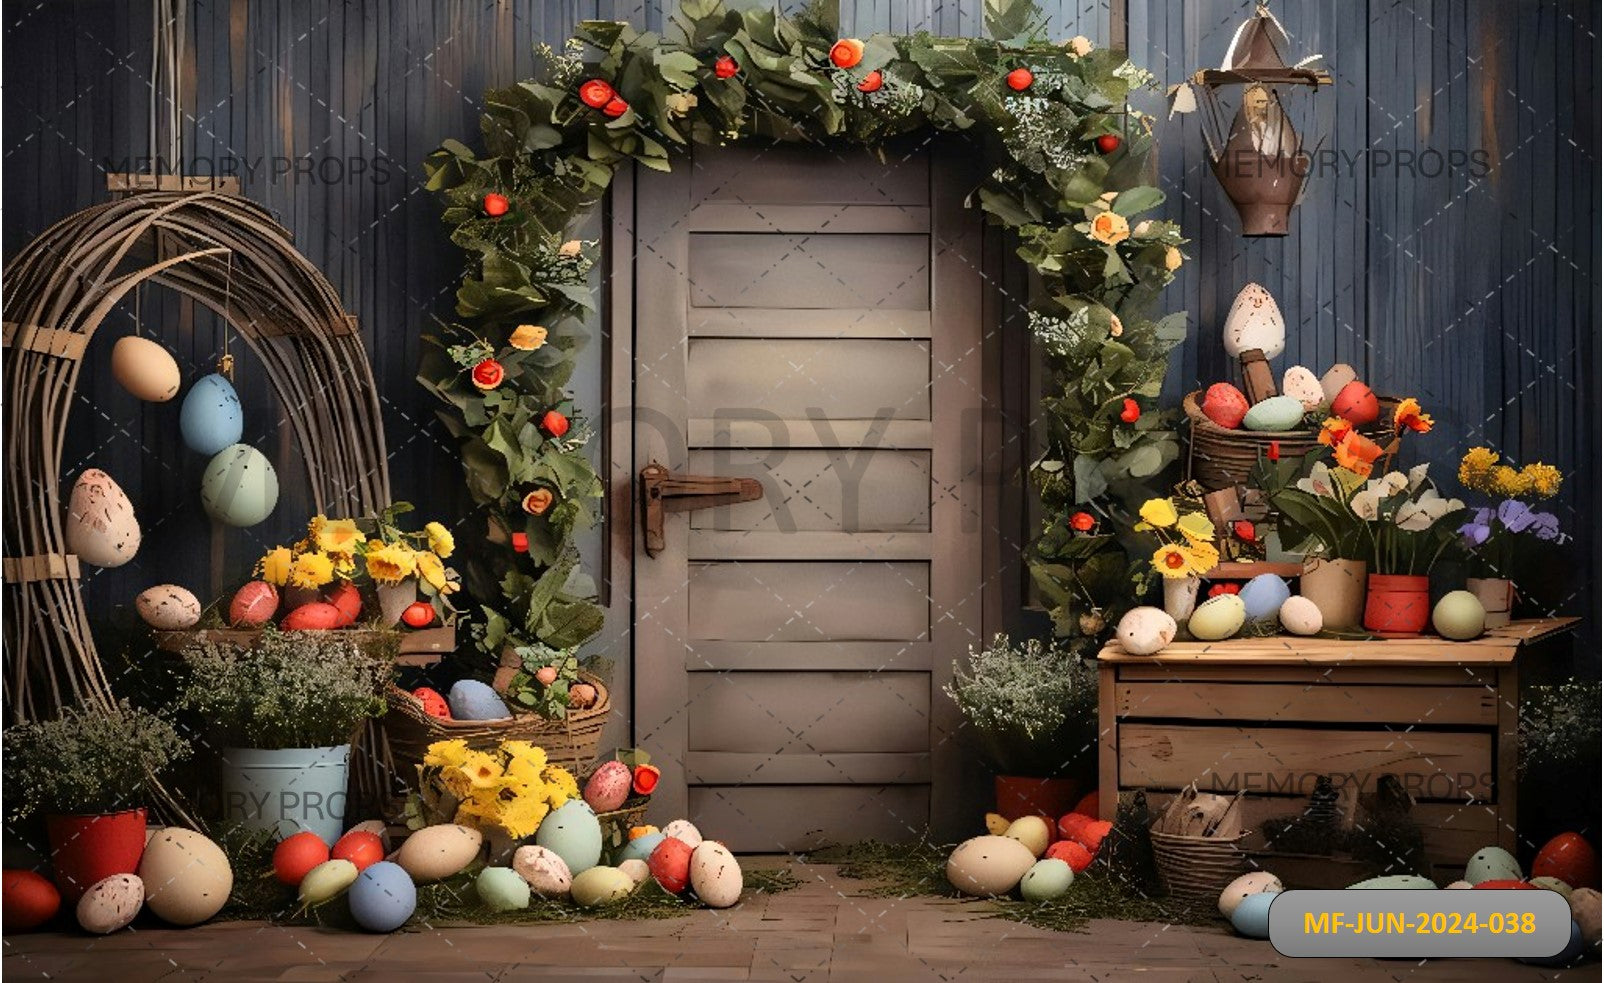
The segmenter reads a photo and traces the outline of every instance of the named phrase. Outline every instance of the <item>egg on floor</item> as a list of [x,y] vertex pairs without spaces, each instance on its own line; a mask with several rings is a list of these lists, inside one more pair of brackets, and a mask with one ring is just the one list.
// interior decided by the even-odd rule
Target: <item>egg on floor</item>
[[47,878],[34,871],[25,869],[8,869],[3,871],[3,885],[0,889],[0,923],[7,933],[32,930],[48,922],[56,916],[60,909],[62,899],[58,888]]
[[703,840],[703,836],[696,826],[686,819],[676,819],[663,827],[662,832],[667,837],[681,840],[693,848],[699,845]]
[[139,878],[143,882],[147,905],[154,914],[173,925],[184,926],[199,924],[216,915],[228,901],[234,882],[233,873],[227,856],[217,844],[199,832],[177,827],[168,827],[159,831],[150,839],[139,865]]
[[494,912],[501,912],[526,909],[531,902],[531,886],[516,871],[508,867],[489,866],[483,869],[475,880],[475,891],[484,906]]
[[947,878],[954,887],[967,894],[980,897],[994,897],[1008,894],[1017,886],[1036,860],[1028,847],[1018,841],[1005,836],[986,835],[973,838],[959,845],[949,857],[946,867]]
[[566,864],[560,856],[545,847],[530,844],[518,847],[513,856],[512,868],[531,888],[540,897],[550,899],[565,897],[569,894],[572,886],[572,876]]
[[692,853],[689,870],[691,886],[698,899],[709,907],[719,909],[730,907],[738,901],[744,886],[743,874],[738,861],[728,849],[718,842],[705,840]]
[[1235,907],[1230,918],[1233,928],[1244,937],[1255,939],[1267,939],[1269,935],[1270,909],[1277,896],[1277,893],[1256,893],[1243,898]]
[[97,882],[88,889],[78,902],[75,912],[78,923],[85,931],[103,935],[117,931],[129,925],[137,916],[144,905],[145,897],[144,883],[138,876],[131,874],[116,874]]
[[1221,892],[1216,906],[1223,917],[1230,919],[1238,906],[1244,899],[1252,895],[1264,893],[1273,894],[1284,890],[1281,880],[1275,875],[1267,871],[1251,871],[1236,878]]
[[402,868],[418,883],[429,883],[447,878],[463,870],[478,857],[483,843],[483,835],[477,829],[455,824],[439,824],[420,829],[408,836],[394,857],[394,862]]
[[601,828],[595,814],[584,801],[576,799],[567,802],[547,815],[537,829],[535,843],[559,855],[574,876],[599,863],[603,844]]
[[1022,817],[1009,824],[1003,835],[1021,842],[1038,858],[1044,855],[1052,840],[1052,827],[1040,816],[1031,815]]
[[347,903],[353,919],[365,930],[378,933],[387,933],[398,929],[408,921],[416,909],[416,886],[405,870],[393,862],[381,861],[360,872],[353,880],[349,887]]
[[1074,879],[1074,872],[1066,861],[1055,858],[1045,858],[1038,861],[1029,869],[1021,880],[1019,887],[1023,900],[1039,902],[1056,899],[1068,891]]
[[315,867],[302,878],[298,890],[298,899],[301,905],[309,907],[325,903],[344,892],[355,882],[360,872],[349,859],[331,859]]
[[571,894],[575,903],[583,907],[597,907],[619,901],[634,891],[635,883],[628,874],[615,867],[597,865],[587,868],[574,878]]

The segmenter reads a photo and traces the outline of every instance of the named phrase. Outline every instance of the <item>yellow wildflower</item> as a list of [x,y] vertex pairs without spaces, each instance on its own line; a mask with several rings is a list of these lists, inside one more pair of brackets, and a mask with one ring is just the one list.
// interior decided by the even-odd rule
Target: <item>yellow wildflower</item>
[[1507,497],[1517,497],[1528,493],[1528,483],[1521,472],[1507,465],[1501,465],[1493,469],[1489,478],[1490,488],[1494,493]]
[[285,586],[288,582],[293,561],[293,554],[289,548],[281,546],[269,550],[257,565],[263,580],[276,586]]
[[1154,528],[1167,528],[1175,524],[1178,519],[1178,514],[1172,502],[1166,498],[1153,498],[1144,503],[1139,512],[1140,517]]
[[330,551],[327,555],[333,565],[335,572],[344,579],[351,579],[356,571],[355,552]]
[[424,530],[427,536],[429,549],[441,559],[448,559],[454,551],[454,538],[450,531],[440,522],[430,522],[425,525]]
[[1194,570],[1200,575],[1207,574],[1217,566],[1220,560],[1219,551],[1211,542],[1192,542],[1188,551],[1189,555],[1189,560]]
[[302,588],[315,588],[324,586],[332,581],[334,573],[333,562],[325,555],[318,552],[309,552],[302,554],[294,560],[289,572],[289,582],[291,586]]
[[441,772],[440,779],[445,788],[456,798],[462,799],[468,796],[472,791],[472,786],[468,777],[459,768],[448,768]]
[[1458,470],[1458,478],[1462,486],[1475,490],[1488,490],[1486,483],[1487,479],[1498,460],[1497,454],[1487,447],[1477,447],[1469,450],[1463,457]]
[[495,787],[504,774],[501,762],[494,755],[481,751],[469,751],[459,768],[460,772],[466,776],[475,789],[486,789]]
[[552,808],[558,808],[566,802],[579,797],[579,788],[574,776],[561,766],[549,765],[542,772],[542,779],[545,785],[546,800]]
[[1189,542],[1195,546],[1200,543],[1211,544],[1215,537],[1216,531],[1213,523],[1204,513],[1196,512],[1190,512],[1180,517],[1176,527]]
[[353,553],[362,539],[362,535],[358,529],[354,520],[348,519],[325,520],[312,537],[318,548],[326,553]]
[[518,789],[512,798],[502,802],[499,815],[499,824],[512,839],[521,839],[535,833],[538,827],[550,810],[537,789],[525,786]]
[[383,584],[396,584],[414,574],[417,568],[417,554],[409,547],[402,543],[387,544],[374,549],[370,540],[370,547],[366,557],[367,571],[374,581]]
[[461,739],[434,742],[428,746],[423,763],[427,766],[436,766],[453,767],[460,766],[466,759],[469,749],[466,741]]
[[1152,562],[1155,570],[1167,579],[1181,579],[1195,575],[1187,550],[1180,546],[1171,544],[1165,544],[1155,551],[1152,557]]
[[1537,462],[1525,466],[1522,470],[1522,475],[1532,494],[1542,498],[1551,498],[1558,493],[1563,480],[1560,471],[1554,466]]
[[526,741],[514,740],[502,741],[501,748],[510,758],[509,765],[514,762],[520,762],[529,766],[537,776],[547,765],[548,757],[543,748]]

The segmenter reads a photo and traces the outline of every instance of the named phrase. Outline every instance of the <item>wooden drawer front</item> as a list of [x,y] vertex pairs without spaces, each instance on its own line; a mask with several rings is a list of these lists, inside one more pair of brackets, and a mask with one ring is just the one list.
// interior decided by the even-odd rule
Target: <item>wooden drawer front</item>
[[1178,789],[1196,780],[1200,789],[1212,791],[1246,790],[1306,797],[1322,774],[1359,784],[1364,791],[1372,790],[1381,774],[1395,774],[1416,799],[1492,801],[1493,789],[1493,741],[1491,733],[1364,730],[1237,726],[1168,726],[1142,723],[1118,725],[1120,788]]
[[1288,683],[1254,685],[1238,683],[1189,682],[1119,682],[1116,710],[1119,717],[1162,718],[1209,721],[1243,720],[1295,723],[1299,722],[1410,725],[1447,725],[1496,726],[1498,710],[1496,692],[1485,687],[1465,686],[1441,687],[1375,685],[1312,685]]
[[1206,665],[1176,662],[1172,663],[1116,664],[1117,679],[1122,682],[1148,681],[1173,683],[1186,682],[1214,682],[1248,684],[1288,683],[1319,686],[1366,685],[1434,686],[1449,687],[1478,686],[1497,687],[1497,672],[1486,667],[1356,666],[1321,664],[1299,665]]

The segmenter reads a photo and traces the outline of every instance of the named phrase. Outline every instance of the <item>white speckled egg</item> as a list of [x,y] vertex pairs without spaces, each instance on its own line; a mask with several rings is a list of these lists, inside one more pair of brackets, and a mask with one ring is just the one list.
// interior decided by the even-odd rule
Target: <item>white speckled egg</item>
[[521,910],[529,906],[531,899],[531,887],[517,872],[509,867],[484,867],[475,880],[475,890],[482,903],[491,911],[498,912]]
[[1002,835],[1017,840],[1025,845],[1038,858],[1044,855],[1052,839],[1052,831],[1045,819],[1032,815],[1013,820]]
[[153,628],[160,630],[179,630],[191,627],[199,621],[202,609],[199,600],[188,590],[175,584],[163,584],[148,589],[140,593],[135,600],[136,609],[142,619]]
[[1004,836],[986,835],[972,838],[959,845],[950,856],[946,866],[946,874],[949,881],[958,890],[974,896],[987,897],[1006,895],[1014,889],[1037,860],[1027,847],[1018,841]]
[[1174,618],[1160,608],[1144,606],[1129,610],[1120,620],[1116,629],[1115,637],[1127,653],[1140,656],[1155,654],[1167,646],[1176,637],[1178,626]]
[[113,347],[111,363],[113,375],[126,390],[139,399],[151,402],[164,402],[173,398],[179,391],[181,384],[181,373],[172,355],[161,345],[149,339],[131,335],[120,338]]
[[1237,295],[1227,315],[1223,331],[1224,346],[1227,353],[1234,358],[1249,350],[1261,349],[1267,359],[1274,359],[1283,352],[1285,345],[1285,323],[1276,301],[1266,288],[1256,283],[1248,283]]
[[744,884],[741,868],[733,854],[723,845],[714,841],[704,841],[693,850],[690,866],[691,887],[700,901],[712,908],[728,908],[739,900]]
[[628,874],[615,867],[605,866],[593,866],[579,873],[574,879],[571,891],[573,900],[582,907],[596,907],[622,900],[634,890],[635,883]]
[[202,476],[201,493],[203,506],[213,518],[230,526],[247,527],[260,523],[271,514],[278,500],[279,484],[273,465],[259,450],[247,444],[237,443],[226,448],[211,459]]
[[68,549],[86,563],[105,568],[118,567],[132,560],[139,550],[142,535],[132,503],[114,480],[102,470],[90,468],[81,473],[71,490],[65,533]]
[[1548,876],[1539,876],[1531,879],[1529,883],[1536,887],[1558,893],[1568,899],[1573,891],[1570,885],[1556,877]]
[[703,837],[698,828],[686,819],[677,819],[663,827],[662,832],[666,838],[678,839],[693,848],[701,844]]
[[642,884],[650,875],[650,869],[648,863],[644,860],[636,858],[621,860],[617,865],[618,869],[624,872],[637,885]]
[[512,867],[530,886],[536,894],[548,899],[566,897],[571,890],[573,878],[568,866],[559,855],[543,846],[525,845],[515,851],[512,861]]
[[168,826],[151,838],[141,860],[138,873],[144,885],[147,905],[156,916],[174,925],[187,926],[204,922],[220,911],[228,899],[233,885],[233,873],[227,856],[217,844],[197,831]]
[[93,884],[80,899],[76,907],[76,917],[81,927],[86,931],[97,934],[108,934],[130,925],[144,904],[144,886],[140,878],[132,874],[116,874]]
[[1264,893],[1278,893],[1284,890],[1282,882],[1273,874],[1266,871],[1252,871],[1236,878],[1222,892],[1217,902],[1218,909],[1223,917],[1230,919],[1240,903],[1248,896]]
[[423,828],[411,834],[393,858],[417,883],[428,883],[449,877],[463,870],[478,857],[483,841],[483,835],[477,830],[457,824],[441,824]]
[[1021,895],[1027,901],[1046,901],[1060,897],[1068,891],[1073,881],[1073,870],[1066,861],[1056,858],[1039,859],[1026,873],[1019,884]]
[[1243,626],[1246,616],[1245,606],[1238,595],[1223,594],[1209,599],[1197,607],[1188,623],[1189,630],[1195,638],[1205,641],[1217,641],[1229,638],[1237,633]]
[[1437,885],[1429,878],[1412,874],[1398,874],[1373,877],[1348,885],[1347,890],[1435,890]]
[[1279,612],[1279,618],[1284,629],[1293,635],[1310,636],[1317,634],[1323,629],[1323,615],[1318,606],[1311,599],[1301,596],[1291,596],[1282,602]]
[[1295,365],[1288,368],[1282,376],[1281,394],[1298,401],[1305,411],[1316,410],[1326,399],[1319,378],[1309,369],[1301,365]]

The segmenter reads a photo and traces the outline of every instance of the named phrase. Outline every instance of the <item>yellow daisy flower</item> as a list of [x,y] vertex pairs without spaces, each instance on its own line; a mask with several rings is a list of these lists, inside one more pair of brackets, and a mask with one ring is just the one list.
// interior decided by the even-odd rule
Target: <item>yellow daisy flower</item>
[[1147,501],[1141,508],[1139,514],[1142,519],[1153,527],[1158,528],[1167,528],[1174,525],[1178,519],[1178,514],[1172,502],[1166,498],[1155,498]]
[[269,550],[258,563],[258,570],[263,580],[276,586],[284,586],[288,583],[291,569],[294,559],[292,552],[289,548],[281,546]]
[[411,548],[399,543],[383,545],[374,550],[371,540],[366,559],[367,571],[374,581],[383,584],[396,584],[417,572],[417,555]]
[[1179,517],[1176,527],[1190,543],[1194,545],[1201,543],[1213,543],[1216,532],[1213,522],[1204,513],[1196,512],[1191,512]]
[[302,588],[313,588],[322,587],[332,581],[334,573],[333,562],[325,555],[316,551],[302,554],[294,560],[289,572],[289,582],[291,586]]
[[548,756],[544,749],[527,741],[510,740],[502,742],[501,749],[508,754],[511,762],[521,762],[531,767],[537,775],[547,766]]
[[340,519],[338,520],[324,520],[321,526],[312,536],[318,548],[326,553],[353,553],[362,540],[362,535],[353,519]]
[[441,559],[448,559],[454,551],[454,538],[450,531],[439,521],[426,523],[424,530],[428,538],[428,545],[430,550]]

